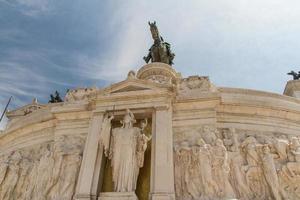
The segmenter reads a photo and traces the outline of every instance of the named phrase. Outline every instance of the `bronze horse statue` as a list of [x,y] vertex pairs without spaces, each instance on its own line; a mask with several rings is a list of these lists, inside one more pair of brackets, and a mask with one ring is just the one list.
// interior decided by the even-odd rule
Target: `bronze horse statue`
[[149,50],[149,51],[148,55],[143,58],[147,64],[151,59],[151,62],[160,62],[165,63],[171,65],[173,64],[173,60],[175,56],[175,54],[171,52],[170,46],[172,46],[169,43],[165,42],[164,41],[162,37],[160,35],[155,21],[152,23],[148,22],[154,43]]
[[299,80],[300,76],[300,71],[297,73],[293,71],[290,72],[286,74],[288,75],[292,75],[293,76],[293,80]]

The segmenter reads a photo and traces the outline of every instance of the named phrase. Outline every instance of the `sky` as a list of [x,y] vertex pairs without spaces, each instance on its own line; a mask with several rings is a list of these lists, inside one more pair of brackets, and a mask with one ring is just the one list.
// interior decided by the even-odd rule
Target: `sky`
[[[110,0],[0,0],[0,112],[2,112],[9,97],[14,96],[9,108],[11,110],[30,103],[35,96],[40,103],[48,103],[49,95],[57,90],[64,96],[66,90],[78,87],[104,87],[116,82],[124,80],[131,69],[136,70],[145,64],[142,58],[147,54],[152,42],[148,21],[156,21],[160,32],[164,39],[171,44],[172,51],[176,54],[173,67],[185,77],[192,75],[209,76],[211,80],[216,86],[245,88],[268,91],[282,94],[286,83],[290,78],[285,74],[291,70],[300,71],[300,0],[292,0],[166,0],[162,1],[156,0],[130,0],[126,1]],[[0,125],[0,129],[5,127],[5,119]]]

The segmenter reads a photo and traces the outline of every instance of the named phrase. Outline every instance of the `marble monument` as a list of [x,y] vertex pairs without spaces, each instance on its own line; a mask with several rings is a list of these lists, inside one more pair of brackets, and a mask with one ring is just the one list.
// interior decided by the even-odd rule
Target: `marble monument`
[[[183,77],[170,64],[174,57],[173,53],[163,61],[147,63],[136,72],[131,70],[123,81],[101,88],[79,88],[71,90],[67,93],[63,102],[42,104],[35,100],[29,104],[6,113],[9,120],[6,129],[0,133],[0,200],[6,200],[149,200],[227,200],[231,199],[248,200],[295,200],[300,198],[300,80],[291,80],[287,84],[283,95],[262,91],[215,86],[207,76],[197,76]],[[160,57],[159,50],[153,55],[150,49],[150,59]],[[154,24],[150,23],[152,30]]]

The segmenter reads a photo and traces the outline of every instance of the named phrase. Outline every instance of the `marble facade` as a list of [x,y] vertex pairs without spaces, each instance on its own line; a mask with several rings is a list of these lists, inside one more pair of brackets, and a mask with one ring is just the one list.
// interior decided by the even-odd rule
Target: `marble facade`
[[230,199],[251,200],[274,199],[278,200],[291,199],[300,199],[300,102],[299,98],[300,84],[298,80],[289,81],[283,95],[254,90],[218,87],[212,84],[207,76],[192,76],[184,78],[169,65],[161,63],[151,63],[140,68],[137,73],[131,70],[125,80],[103,88],[80,88],[69,91],[63,103],[40,104],[36,101],[7,113],[9,122],[5,130],[0,133],[0,200],[7,200],[89,200],[148,199],[155,200]]

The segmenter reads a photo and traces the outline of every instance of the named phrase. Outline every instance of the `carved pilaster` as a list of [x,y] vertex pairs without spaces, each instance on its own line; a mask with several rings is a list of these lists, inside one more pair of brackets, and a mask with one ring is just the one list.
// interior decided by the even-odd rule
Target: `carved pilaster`
[[155,108],[155,112],[153,114],[153,125],[152,129],[153,131],[151,163],[151,178],[150,199],[155,200],[168,200],[175,199],[174,184],[174,179],[173,156],[173,148],[172,119],[172,109],[166,106]]
[[77,185],[75,199],[78,200],[88,200],[97,198],[97,190],[99,182],[99,178],[102,162],[103,148],[99,148],[98,142],[100,135],[101,126],[103,119],[104,112],[99,113],[94,113],[94,114],[91,120],[88,134],[83,155],[83,159],[80,170],[79,177]]

